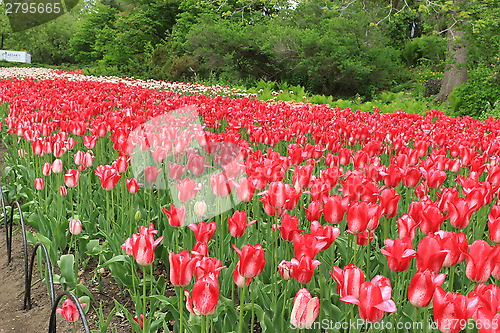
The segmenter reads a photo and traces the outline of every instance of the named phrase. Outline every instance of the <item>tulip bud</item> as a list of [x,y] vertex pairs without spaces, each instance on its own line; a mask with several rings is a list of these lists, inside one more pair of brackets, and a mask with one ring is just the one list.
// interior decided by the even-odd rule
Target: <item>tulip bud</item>
[[35,178],[34,183],[34,185],[35,189],[40,190],[42,190],[44,187],[44,179],[40,178]]
[[207,206],[205,202],[206,201],[197,201],[194,205],[194,211],[197,216],[201,217],[205,215],[207,211]]
[[139,210],[137,210],[134,217],[136,222],[139,222],[137,221],[141,220],[141,211]]
[[23,149],[19,149],[18,152],[18,156],[22,158],[24,158],[27,154],[27,152]]
[[63,164],[61,159],[55,159],[53,163],[52,164],[52,172],[55,173],[61,173],[63,168]]
[[76,235],[80,234],[82,230],[82,224],[80,220],[78,219],[73,219],[72,221],[71,219],[69,226],[69,230],[71,234]]
[[51,174],[52,170],[52,165],[48,162],[46,162],[42,167],[42,174],[45,176],[49,176]]
[[67,194],[67,188],[64,186],[60,186],[59,188],[59,192],[61,196],[66,196]]

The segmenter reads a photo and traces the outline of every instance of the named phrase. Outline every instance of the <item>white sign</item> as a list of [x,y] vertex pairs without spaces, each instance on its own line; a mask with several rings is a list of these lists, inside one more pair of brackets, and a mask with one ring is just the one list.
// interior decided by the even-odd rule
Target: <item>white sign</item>
[[0,60],[15,62],[31,63],[31,56],[28,52],[22,51],[16,51],[0,50]]

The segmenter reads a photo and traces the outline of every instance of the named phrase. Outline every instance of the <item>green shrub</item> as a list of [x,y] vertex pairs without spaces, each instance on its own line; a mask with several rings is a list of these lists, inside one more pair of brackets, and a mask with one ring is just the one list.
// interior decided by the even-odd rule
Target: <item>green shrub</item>
[[479,117],[484,111],[485,113],[489,105],[495,105],[500,99],[500,84],[499,79],[493,71],[485,67],[481,67],[470,71],[470,80],[456,88],[455,88],[450,97],[450,103],[452,108],[453,114],[458,116],[469,115],[473,117]]

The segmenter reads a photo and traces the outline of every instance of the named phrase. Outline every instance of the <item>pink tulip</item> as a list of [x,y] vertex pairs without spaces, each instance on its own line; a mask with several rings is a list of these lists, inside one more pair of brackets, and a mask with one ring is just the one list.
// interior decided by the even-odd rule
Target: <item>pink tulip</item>
[[[71,322],[77,321],[80,317],[77,307],[73,302],[72,300],[68,298],[63,303],[61,308],[57,308],[56,310],[56,314],[61,314],[64,318],[66,321]],[[80,301],[80,307],[81,305],[82,309],[88,304],[84,303],[81,303]]]
[[71,234],[76,235],[80,234],[82,231],[82,224],[80,220],[78,219],[72,219],[69,224],[69,230]]
[[40,178],[35,178],[34,183],[34,185],[35,189],[40,190],[42,190],[44,187],[44,179]]
[[142,266],[146,266],[154,262],[154,251],[156,247],[160,244],[163,239],[163,236],[161,236],[155,240],[154,237],[158,232],[158,231],[154,229],[154,226],[152,222],[148,228],[142,225],[139,229],[139,233],[134,233],[132,237],[128,238],[122,246],[126,253],[133,255],[137,263]]
[[297,293],[294,299],[294,303],[293,308],[291,314],[291,318],[290,322],[293,327],[299,329],[304,329],[311,328],[314,322],[319,315],[320,305],[319,298],[314,296],[314,299],[306,288],[301,288]]

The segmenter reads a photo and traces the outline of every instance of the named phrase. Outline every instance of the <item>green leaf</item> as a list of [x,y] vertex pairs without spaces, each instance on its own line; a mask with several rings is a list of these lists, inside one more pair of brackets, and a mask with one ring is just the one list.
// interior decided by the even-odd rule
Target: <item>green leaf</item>
[[64,283],[68,285],[70,288],[74,288],[76,285],[76,279],[74,267],[75,263],[74,255],[72,254],[66,254],[61,256],[59,262],[58,260],[58,265],[60,269],[61,275],[61,284],[63,283],[63,279],[64,279]]
[[112,258],[99,266],[98,269],[104,267],[108,266],[113,263],[122,262],[127,262],[129,261],[129,257],[126,255],[117,255]]

